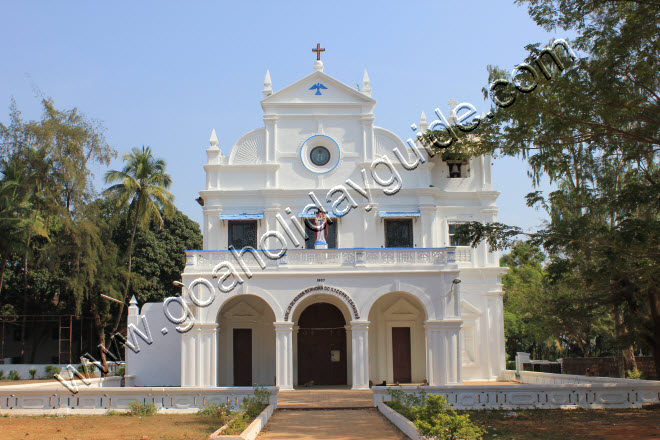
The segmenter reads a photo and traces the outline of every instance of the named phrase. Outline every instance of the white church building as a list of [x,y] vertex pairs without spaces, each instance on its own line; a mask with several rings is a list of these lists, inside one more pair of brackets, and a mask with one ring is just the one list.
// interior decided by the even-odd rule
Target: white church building
[[[505,367],[502,292],[500,258],[483,243],[472,249],[452,236],[456,225],[466,221],[496,222],[498,192],[492,189],[491,157],[481,156],[465,162],[445,161],[438,155],[430,157],[419,143],[406,143],[391,131],[375,125],[374,100],[366,70],[361,88],[351,87],[324,73],[324,66],[318,57],[311,74],[275,92],[268,72],[262,94],[263,126],[244,134],[234,144],[229,155],[223,155],[214,130],[207,150],[206,185],[198,200],[203,206],[203,250],[188,250],[182,291],[189,317],[179,297],[129,308],[129,327],[138,330],[139,351],[127,349],[127,374],[135,376],[135,385],[218,386],[278,385],[282,390],[300,386],[346,385],[354,389],[369,389],[370,383],[447,385],[477,380],[495,380]],[[317,232],[311,228],[319,204],[328,215],[325,244],[317,242]],[[417,128],[422,132],[430,127],[423,114]]]

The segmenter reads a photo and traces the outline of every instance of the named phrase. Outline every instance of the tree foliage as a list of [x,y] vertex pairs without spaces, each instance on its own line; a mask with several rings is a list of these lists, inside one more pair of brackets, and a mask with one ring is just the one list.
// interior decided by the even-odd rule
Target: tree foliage
[[[552,282],[551,299],[565,310],[557,324],[566,329],[575,318],[590,311],[577,305],[586,302],[606,319],[614,320],[617,347],[622,352],[634,342],[651,345],[660,372],[660,214],[660,32],[660,3],[651,1],[555,0],[524,0],[534,21],[548,30],[560,29],[577,31],[578,35],[570,44],[581,54],[573,60],[565,50],[556,51],[559,64],[542,52],[540,43],[527,45],[530,56],[524,61],[536,71],[517,69],[511,75],[499,67],[489,67],[489,83],[501,80],[500,87],[484,88],[484,96],[499,104],[488,117],[480,121],[478,133],[464,133],[457,129],[457,140],[450,150],[469,155],[489,154],[517,156],[527,160],[534,186],[545,176],[558,188],[547,195],[537,190],[527,195],[527,203],[545,211],[549,218],[547,224],[537,231],[525,232],[513,225],[470,223],[457,232],[474,243],[486,240],[493,248],[504,249],[522,238],[543,249],[549,256],[547,275]],[[425,136],[426,143],[437,142],[441,133],[431,132]],[[593,329],[585,328],[578,339],[586,339]],[[541,65],[549,74],[549,78],[544,77]]]

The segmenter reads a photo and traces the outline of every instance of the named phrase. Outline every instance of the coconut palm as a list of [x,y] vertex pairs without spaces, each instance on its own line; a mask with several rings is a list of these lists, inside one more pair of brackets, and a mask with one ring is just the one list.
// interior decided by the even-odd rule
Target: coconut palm
[[162,215],[169,216],[175,211],[173,203],[174,197],[167,189],[171,186],[171,176],[165,172],[166,164],[164,160],[154,158],[150,147],[142,147],[142,149],[134,148],[123,156],[124,166],[121,171],[112,170],[107,172],[105,176],[106,184],[114,184],[107,189],[106,193],[115,199],[118,207],[128,206],[128,218],[132,223],[132,230],[128,250],[128,272],[120,311],[117,315],[112,334],[117,330],[129,292],[132,258],[132,250],[137,227],[145,228],[154,223],[160,228],[164,224]]

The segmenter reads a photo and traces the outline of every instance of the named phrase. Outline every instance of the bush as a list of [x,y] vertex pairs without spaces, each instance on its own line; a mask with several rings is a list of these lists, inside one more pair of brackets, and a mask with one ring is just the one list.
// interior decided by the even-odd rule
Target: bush
[[391,401],[385,402],[388,406],[413,422],[421,435],[429,439],[448,440],[479,440],[485,432],[471,422],[469,415],[458,415],[452,408],[445,397],[440,395],[428,394],[419,388],[417,393],[408,394],[401,390],[388,389],[388,393],[392,397]]
[[90,375],[94,372],[94,366],[92,365],[90,365],[80,364],[77,369],[81,374],[85,374]]
[[133,401],[129,403],[129,414],[133,416],[148,416],[156,414],[158,410],[153,403],[141,403],[137,401]]
[[32,380],[34,380],[36,375],[37,371],[36,369],[31,369],[29,370],[28,370]]
[[509,370],[516,370],[516,362],[515,360],[513,361],[506,361],[506,369]]
[[241,408],[244,413],[249,417],[254,417],[258,416],[269,403],[271,393],[263,387],[255,386],[254,391],[254,396],[249,396],[245,398],[241,404]]
[[392,400],[385,403],[391,408],[413,422],[414,419],[413,407],[423,406],[426,398],[426,392],[422,390],[418,386],[418,391],[412,394],[408,394],[403,391],[389,388],[387,392],[391,395]]
[[115,371],[114,375],[117,376],[124,376],[125,374],[125,365],[120,365]]
[[46,376],[49,378],[53,378],[58,375],[60,371],[59,368],[56,367],[52,365],[47,365],[45,368]]
[[17,371],[15,370],[10,370],[10,371],[7,378],[9,380],[20,380],[20,377]]
[[4,378],[4,370],[0,370],[0,380],[3,380]]
[[444,396],[440,395],[429,394],[426,399],[424,406],[418,407],[414,407],[414,413],[415,419],[413,423],[422,435],[428,438],[447,440],[477,440],[481,439],[485,431],[474,425],[467,414],[459,415],[454,411]]
[[643,374],[642,373],[641,371],[636,368],[632,370],[627,370],[627,378],[631,379],[635,379],[637,380],[642,379]]

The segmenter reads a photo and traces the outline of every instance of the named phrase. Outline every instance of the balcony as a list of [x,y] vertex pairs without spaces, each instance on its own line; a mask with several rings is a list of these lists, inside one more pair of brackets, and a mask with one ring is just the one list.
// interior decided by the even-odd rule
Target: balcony
[[[277,259],[270,259],[260,250],[259,255],[266,266],[266,270],[314,270],[318,271],[320,266],[323,270],[362,270],[366,269],[407,270],[441,269],[456,263],[456,248],[452,247],[444,248],[405,248],[367,249],[363,248],[345,249],[288,249],[282,257]],[[234,256],[231,251],[217,250],[212,251],[196,250],[185,251],[187,260],[185,273],[209,273],[220,263],[228,261],[238,269],[239,263]],[[251,269],[259,269],[259,264],[254,256],[247,252],[242,257],[243,262]],[[271,254],[277,254],[274,249]],[[467,258],[462,254],[461,259]]]

